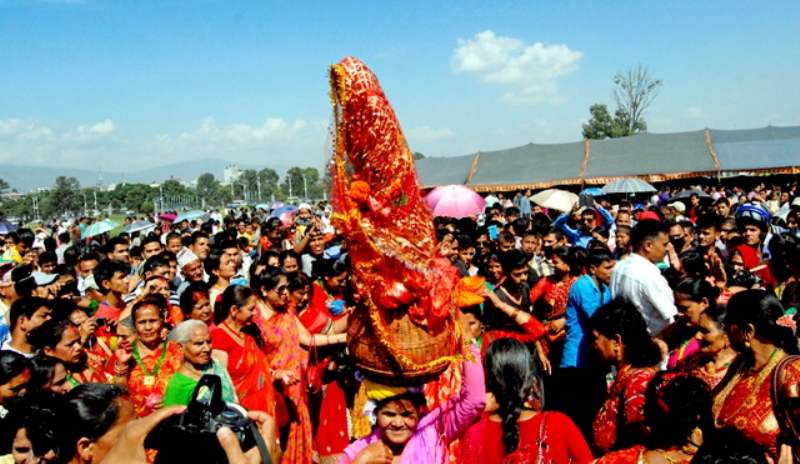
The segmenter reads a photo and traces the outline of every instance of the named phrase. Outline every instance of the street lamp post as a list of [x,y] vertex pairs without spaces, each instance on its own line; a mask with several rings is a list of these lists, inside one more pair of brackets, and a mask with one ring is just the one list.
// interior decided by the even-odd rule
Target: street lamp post
[[86,195],[85,190],[83,191],[84,205],[84,216],[88,216],[88,211]]
[[307,179],[305,174],[301,174],[303,178],[304,182],[304,200],[307,201],[308,201],[307,184]]

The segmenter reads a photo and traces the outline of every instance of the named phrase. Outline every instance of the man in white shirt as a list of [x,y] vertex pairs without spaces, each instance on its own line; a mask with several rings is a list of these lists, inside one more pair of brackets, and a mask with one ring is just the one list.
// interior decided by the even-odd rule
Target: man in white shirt
[[677,313],[672,290],[656,265],[665,259],[669,244],[668,224],[652,219],[645,219],[637,223],[632,232],[631,241],[633,248],[633,253],[618,263],[614,268],[611,279],[611,293],[614,298],[622,297],[632,302],[648,321],[650,334],[655,337],[669,324]]

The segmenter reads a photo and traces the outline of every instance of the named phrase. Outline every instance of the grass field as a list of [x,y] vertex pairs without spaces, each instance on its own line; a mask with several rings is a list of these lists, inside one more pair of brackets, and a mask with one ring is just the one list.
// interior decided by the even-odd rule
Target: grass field
[[127,215],[124,214],[113,214],[109,216],[109,219],[119,224],[119,225],[110,232],[110,236],[115,236],[122,232],[125,225],[124,221]]

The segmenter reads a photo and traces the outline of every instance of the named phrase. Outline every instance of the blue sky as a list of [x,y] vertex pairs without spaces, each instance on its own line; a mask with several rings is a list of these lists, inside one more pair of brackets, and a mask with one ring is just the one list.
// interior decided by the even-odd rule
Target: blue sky
[[800,8],[797,2],[620,2],[461,1],[348,2],[222,1],[0,0],[0,163],[40,165],[128,171],[211,156],[247,165],[323,165],[330,112],[326,66],[350,55],[360,58],[377,74],[413,149],[429,156],[452,156],[535,143],[578,141],[591,104],[612,102],[613,73],[636,63],[646,64],[665,84],[645,117],[651,132],[762,127],[766,125],[800,125]]

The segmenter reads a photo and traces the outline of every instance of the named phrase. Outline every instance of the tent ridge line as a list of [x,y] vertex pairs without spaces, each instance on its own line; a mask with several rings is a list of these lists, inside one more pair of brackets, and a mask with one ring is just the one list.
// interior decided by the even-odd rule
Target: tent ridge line
[[469,174],[467,178],[464,183],[464,184],[468,184],[471,180],[472,179],[480,157],[481,153],[479,150],[474,158],[472,165],[470,169]]
[[715,167],[718,172],[720,171],[720,164],[717,156],[714,149],[712,140],[710,136],[710,132],[707,128],[705,132],[707,144],[711,155],[714,161]]
[[478,185],[467,186],[471,189],[477,192],[484,192],[498,190],[503,190],[507,191],[514,190],[537,189],[547,188],[556,185],[573,185],[581,182],[577,179],[566,179],[568,180],[547,181],[543,182],[514,184]]
[[589,139],[585,139],[585,155],[579,176],[579,180],[583,185],[584,179],[586,169],[590,156],[591,151]]

